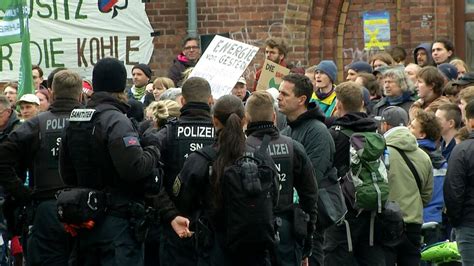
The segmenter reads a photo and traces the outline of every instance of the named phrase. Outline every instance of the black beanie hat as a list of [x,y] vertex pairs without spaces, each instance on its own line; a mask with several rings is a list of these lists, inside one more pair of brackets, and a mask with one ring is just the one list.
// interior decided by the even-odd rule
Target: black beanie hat
[[150,79],[151,79],[152,71],[150,67],[148,65],[144,64],[138,64],[136,65],[132,68],[132,72],[135,68],[137,68],[143,71],[146,76]]
[[117,59],[108,57],[109,58],[104,58],[98,61],[93,70],[93,76],[92,78],[93,88],[95,92],[101,91],[112,92],[124,92],[126,86],[127,76],[127,71],[123,63]]

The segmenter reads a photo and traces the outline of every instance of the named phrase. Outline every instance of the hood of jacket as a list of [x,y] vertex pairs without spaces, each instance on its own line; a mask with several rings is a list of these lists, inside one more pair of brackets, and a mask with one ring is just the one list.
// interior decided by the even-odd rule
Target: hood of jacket
[[110,93],[106,92],[95,92],[92,96],[90,101],[88,102],[87,107],[90,107],[94,108],[101,104],[105,104],[112,105],[123,113],[125,114],[129,111],[130,107],[127,103],[121,102],[112,96]]
[[414,60],[415,64],[418,64],[417,59],[417,58],[416,54],[419,49],[424,49],[426,52],[428,59],[428,64],[432,64],[433,61],[431,51],[432,44],[430,43],[422,43],[416,47],[413,52]]
[[296,120],[292,121],[288,121],[288,125],[292,128],[297,127],[302,124],[306,122],[307,120],[311,120],[313,119],[318,120],[324,123],[325,121],[325,117],[320,108],[316,103],[313,102],[308,104],[308,110],[299,116]]
[[418,146],[418,144],[416,138],[410,131],[407,127],[402,126],[398,126],[391,129],[387,131],[384,135],[386,142],[387,146],[394,146],[402,150],[407,151],[413,151],[417,150]]
[[427,139],[418,139],[417,141],[420,148],[426,152],[430,157],[433,167],[437,169],[440,169],[446,161],[444,157],[442,155],[441,149],[437,148],[436,144],[434,141]]
[[335,126],[339,126],[344,128],[349,129],[355,132],[373,132],[377,130],[377,125],[376,121],[365,113],[361,112],[355,112],[349,113],[343,116],[336,119],[332,125]]

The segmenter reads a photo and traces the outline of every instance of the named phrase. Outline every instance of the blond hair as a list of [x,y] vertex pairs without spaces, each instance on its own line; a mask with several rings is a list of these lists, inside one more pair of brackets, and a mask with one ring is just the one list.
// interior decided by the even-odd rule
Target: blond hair
[[274,107],[273,98],[269,92],[265,91],[256,91],[249,97],[246,103],[245,108],[247,114],[248,114],[250,122],[272,121],[273,117]]
[[161,100],[159,101],[150,103],[150,104],[146,109],[147,112],[151,112],[153,116],[153,120],[156,122],[158,127],[162,127],[167,121],[170,118],[176,117],[177,119],[180,115],[180,111],[181,107],[180,106],[176,101],[170,100]]

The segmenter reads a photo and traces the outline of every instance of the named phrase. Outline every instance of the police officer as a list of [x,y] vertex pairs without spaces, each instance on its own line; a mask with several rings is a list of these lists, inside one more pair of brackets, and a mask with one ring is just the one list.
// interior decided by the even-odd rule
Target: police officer
[[40,114],[26,121],[15,131],[11,133],[6,141],[0,146],[0,183],[17,198],[24,198],[30,195],[24,192],[23,180],[18,177],[13,166],[18,166],[19,177],[24,178],[28,172],[29,186],[32,190],[32,207],[28,209],[28,218],[33,220],[28,239],[26,257],[28,265],[67,265],[71,248],[70,238],[57,218],[55,195],[57,190],[66,187],[59,175],[58,166],[59,147],[61,140],[61,132],[66,125],[71,111],[80,106],[79,100],[82,88],[82,80],[77,73],[67,70],[56,72],[52,86],[52,93],[53,101],[48,111]]
[[191,217],[191,221],[197,224],[196,228],[191,228],[197,236],[198,250],[198,265],[267,265],[268,256],[266,247],[238,252],[232,252],[225,247],[228,226],[223,202],[224,198],[222,180],[224,173],[224,168],[231,165],[247,151],[254,152],[246,149],[245,136],[243,131],[245,112],[241,99],[232,95],[225,95],[218,99],[213,107],[213,122],[217,132],[216,143],[211,146],[204,147],[203,150],[210,148],[215,151],[213,156],[205,156],[199,152],[191,153],[179,175],[182,180],[182,190],[179,196],[184,206],[180,209],[186,217]]
[[[272,139],[269,145],[268,151],[272,157],[279,171],[280,191],[279,200],[275,215],[279,217],[283,220],[279,230],[280,236],[280,241],[277,254],[281,265],[301,265],[303,245],[306,238],[304,234],[305,230],[307,237],[311,235],[315,228],[317,213],[316,205],[318,197],[318,188],[312,165],[302,145],[298,142],[286,136],[280,135],[278,129],[274,125],[276,117],[273,106],[273,100],[270,94],[264,91],[259,91],[252,94],[249,98],[245,107],[248,123],[246,133],[247,137],[246,144],[255,147],[259,146],[262,140],[265,135],[270,135]],[[295,188],[299,197],[299,205],[293,205],[293,189]]]
[[78,265],[143,265],[143,245],[135,233],[138,226],[135,221],[141,218],[137,216],[144,201],[145,186],[155,167],[160,157],[158,149],[153,146],[141,147],[137,132],[130,121],[125,115],[128,109],[126,93],[124,93],[127,76],[126,70],[123,63],[114,58],[104,58],[97,62],[93,70],[93,81],[94,93],[86,109],[77,109],[72,111],[69,125],[66,129],[61,143],[60,162],[60,175],[68,186],[87,188],[98,195],[106,195],[107,210],[103,218],[94,222],[92,228],[79,230],[76,245]]
[[192,77],[185,82],[182,87],[182,94],[181,103],[183,106],[181,110],[181,114],[178,120],[171,121],[162,129],[157,133],[158,143],[162,156],[162,161],[164,165],[164,182],[165,192],[161,200],[162,207],[160,211],[163,224],[163,235],[160,245],[160,259],[161,265],[196,265],[196,255],[194,251],[193,241],[190,239],[180,239],[171,228],[170,223],[180,212],[182,206],[177,197],[180,192],[182,181],[178,175],[185,161],[190,153],[214,142],[215,135],[215,131],[212,123],[209,105],[212,101],[211,89],[209,84],[205,79],[198,77]]

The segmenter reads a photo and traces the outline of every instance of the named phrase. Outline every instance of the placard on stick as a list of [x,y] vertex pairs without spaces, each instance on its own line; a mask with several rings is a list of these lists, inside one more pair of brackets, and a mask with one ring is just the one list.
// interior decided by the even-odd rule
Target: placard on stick
[[257,85],[256,90],[265,90],[272,87],[278,89],[283,77],[289,74],[290,70],[289,69],[271,61],[266,59],[263,65],[262,71]]

